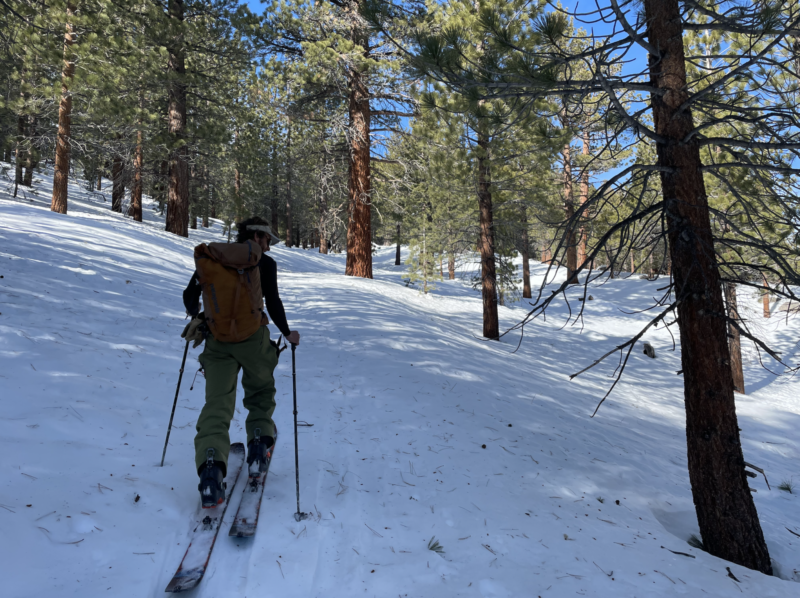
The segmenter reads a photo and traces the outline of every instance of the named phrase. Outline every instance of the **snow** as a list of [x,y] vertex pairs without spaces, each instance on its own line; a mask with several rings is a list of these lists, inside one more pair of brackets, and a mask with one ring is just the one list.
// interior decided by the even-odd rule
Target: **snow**
[[[748,356],[745,375],[749,395],[736,396],[745,457],[767,473],[749,481],[778,576],[770,578],[716,558],[686,544],[697,531],[687,473],[679,355],[663,326],[646,333],[658,359],[634,351],[622,382],[593,419],[591,413],[613,379],[614,360],[570,382],[568,377],[641,328],[649,314],[629,313],[647,306],[664,282],[620,278],[592,288],[583,326],[564,326],[567,306],[562,302],[529,327],[517,352],[518,335],[489,343],[480,338],[481,299],[465,280],[443,281],[427,296],[405,285],[392,248],[377,249],[374,281],[344,277],[344,256],[278,247],[272,249],[291,326],[303,334],[296,356],[299,419],[314,425],[299,429],[301,507],[313,517],[296,523],[290,352],[284,353],[277,369],[279,443],[272,463],[256,538],[245,540],[226,536],[241,495],[237,487],[204,579],[192,596],[414,596],[516,597],[521,596],[796,596],[800,579],[800,536],[799,496],[776,489],[782,480],[798,479],[800,408],[797,378],[768,373]],[[148,204],[141,225],[111,211],[101,195],[71,184],[69,215],[49,212],[50,172],[37,175],[34,190],[12,200],[9,183],[0,181],[0,512],[0,543],[4,596],[159,596],[183,558],[198,497],[193,461],[194,424],[203,402],[203,378],[190,391],[200,349],[190,350],[164,468],[159,465],[183,349],[181,292],[192,272],[192,247],[202,241],[223,240],[221,222],[182,239],[163,232],[163,221]],[[797,318],[760,319],[757,299],[741,291],[739,304],[790,362],[797,362]],[[501,308],[501,326],[512,326],[526,311],[521,304]],[[241,406],[231,426],[232,441],[245,441]],[[534,281],[542,281],[544,266],[534,262]],[[433,537],[444,552],[428,550]],[[569,291],[573,309],[580,293]]]

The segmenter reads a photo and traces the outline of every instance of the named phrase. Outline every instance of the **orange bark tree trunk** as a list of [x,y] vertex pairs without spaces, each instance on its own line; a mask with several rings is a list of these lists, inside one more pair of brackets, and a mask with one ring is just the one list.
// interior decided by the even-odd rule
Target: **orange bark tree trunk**
[[[364,74],[353,70],[349,76],[348,84],[349,100],[349,171],[348,176],[349,218],[347,238],[346,275],[367,278],[372,278],[371,185],[370,137],[371,111],[368,90]],[[366,35],[361,35],[357,42],[366,49],[368,41]]]
[[767,574],[773,573],[770,558],[747,480],[736,414],[721,283],[716,261],[707,199],[697,136],[691,134],[694,130],[692,114],[684,105],[688,98],[680,0],[644,0],[648,41],[659,55],[649,55],[651,84],[661,92],[650,95],[655,129],[660,138],[656,145],[659,164],[664,170],[660,173],[670,249],[679,327],[684,383],[689,478],[704,548],[712,555]]
[[64,58],[62,73],[62,84],[55,157],[51,210],[58,213],[66,214],[68,205],[68,180],[70,169],[70,144],[71,128],[72,94],[70,88],[75,70],[75,63],[73,59],[71,48],[76,41],[76,37],[71,19],[76,10],[76,2],[72,0],[67,3],[66,13],[67,19],[63,54]]
[[[739,331],[733,324],[729,324],[728,329],[728,335],[729,349],[731,357],[731,370],[733,378],[734,390],[742,394],[746,394],[745,389],[742,354],[741,351],[741,340]],[[725,298],[727,306],[727,314],[729,318],[738,322],[740,321],[737,300],[736,285],[732,283],[725,283]]]
[[[185,144],[187,120],[186,115],[185,52],[182,35],[178,34],[170,40],[168,68],[171,75],[169,86],[168,109],[168,121],[171,145],[169,161],[166,231],[188,238],[189,201],[189,177],[188,150]],[[176,28],[180,31],[184,18],[184,0],[169,0],[168,4],[169,16]]]
[[142,222],[142,189],[143,185],[142,180],[143,158],[143,134],[141,128],[137,133],[137,142],[135,150],[133,165],[133,177],[131,191],[131,201],[128,215],[133,217],[134,221],[138,222]]

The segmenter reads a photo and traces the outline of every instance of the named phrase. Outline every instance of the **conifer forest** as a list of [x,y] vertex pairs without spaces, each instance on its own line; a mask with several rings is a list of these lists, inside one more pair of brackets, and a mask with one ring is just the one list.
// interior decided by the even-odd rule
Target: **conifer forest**
[[[509,365],[522,379],[542,368],[560,372],[556,387],[601,380],[583,394],[579,425],[589,430],[630,395],[647,404],[651,379],[636,373],[650,364],[676,388],[682,473],[695,536],[660,552],[676,561],[652,583],[665,584],[664,596],[680,589],[695,556],[714,557],[722,590],[712,583],[694,588],[734,596],[744,570],[750,595],[785,595],[760,591],[752,576],[778,577],[791,588],[800,578],[800,528],[770,512],[768,526],[761,510],[764,491],[795,501],[791,475],[753,491],[771,472],[748,451],[769,437],[751,439],[736,410],[764,369],[791,377],[798,369],[798,328],[792,323],[800,301],[800,0],[221,0],[0,0],[0,234],[17,202],[41,201],[39,217],[18,221],[27,234],[55,218],[66,231],[89,203],[107,208],[132,244],[131,269],[183,238],[233,242],[237,223],[258,215],[280,240],[272,249],[279,268],[313,255],[343,277],[334,289],[377,289],[396,270],[398,287],[421,314],[457,283],[477,306],[469,313],[454,302],[413,322],[417,331],[448,321],[468,326],[478,351],[503,347],[508,360],[535,346],[538,355]],[[644,292],[622,309],[636,326],[592,341],[596,322],[610,330],[601,293],[635,282]],[[465,352],[458,392],[467,393],[470,376],[505,377],[491,362]],[[438,596],[523,596],[488,582],[467,586],[442,586]],[[352,291],[339,304],[367,329],[376,300]],[[796,438],[800,407],[795,396],[769,424]],[[289,321],[303,294],[332,297],[311,277],[284,296]],[[437,595],[432,584],[417,592],[395,580],[364,595]],[[419,490],[411,454],[399,485],[410,510]],[[437,526],[425,557],[436,560],[467,538],[443,539]],[[633,586],[590,590],[596,596],[646,596],[650,585]],[[800,478],[798,445],[790,451],[779,440],[770,444]],[[374,542],[391,533],[392,520],[386,522],[357,524]],[[333,465],[339,483],[334,499],[363,483]],[[277,553],[266,558],[271,574],[287,582],[291,571]],[[567,580],[576,583],[590,571],[609,584],[614,574],[587,557],[589,569]],[[410,322],[399,308],[390,325],[375,326],[387,339]],[[582,596],[579,586],[554,593],[529,581],[530,596]],[[479,525],[481,557],[505,554]],[[162,260],[181,286],[191,274],[163,252]],[[390,403],[398,412],[418,408],[410,391]],[[0,236],[0,256],[21,256],[11,237]],[[290,442],[285,443],[286,487],[295,482]],[[573,562],[569,530],[558,541],[561,558]],[[156,222],[157,244],[142,246],[139,233]],[[621,509],[615,494],[587,508]],[[321,583],[303,595],[343,595]],[[519,513],[527,521],[539,508],[532,498]],[[412,352],[400,358],[419,367],[426,358]],[[0,334],[12,330],[9,318],[0,313]],[[400,352],[416,346],[408,339],[395,342]],[[450,563],[438,583],[456,576]],[[334,352],[360,342],[357,333]],[[168,307],[150,303],[152,317]],[[159,571],[175,567],[154,557]],[[538,445],[526,465],[538,465]],[[528,567],[523,557],[506,571]],[[677,361],[665,374],[667,352]],[[364,415],[354,406],[351,427]],[[379,429],[363,437],[374,446]],[[431,461],[428,478],[442,475]],[[476,439],[479,455],[491,443]],[[617,444],[611,434],[597,444]],[[388,348],[380,360],[395,361]]]

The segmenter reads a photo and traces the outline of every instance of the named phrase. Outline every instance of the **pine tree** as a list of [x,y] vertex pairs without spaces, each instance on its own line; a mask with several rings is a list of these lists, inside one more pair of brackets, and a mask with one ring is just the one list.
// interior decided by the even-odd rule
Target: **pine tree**
[[[67,1],[66,10],[66,20],[64,42],[64,66],[62,72],[62,86],[58,117],[58,129],[56,145],[55,167],[53,178],[53,190],[51,210],[63,214],[67,214],[68,198],[68,192],[67,188],[70,171],[70,158],[72,98],[71,86],[75,68],[75,61],[72,48],[76,40],[75,27],[72,21],[76,10],[76,0]],[[20,160],[19,154],[16,159]]]
[[[768,271],[782,282],[781,294],[796,297],[790,287],[799,281],[797,249],[781,235],[760,235],[759,230],[793,229],[794,200],[785,179],[795,172],[786,159],[800,148],[791,133],[780,133],[797,108],[795,97],[779,91],[786,80],[791,24],[798,20],[794,5],[737,5],[726,13],[726,1],[696,9],[673,0],[645,0],[643,18],[631,23],[624,9],[614,5],[612,14],[620,26],[605,37],[595,38],[590,49],[574,55],[568,51],[567,20],[560,9],[528,24],[528,39],[539,45],[533,52],[516,37],[521,25],[500,9],[488,7],[482,22],[490,42],[513,51],[502,64],[467,77],[459,64],[466,53],[466,35],[435,36],[423,44],[423,58],[429,71],[453,88],[490,101],[509,92],[532,103],[567,95],[585,99],[596,93],[608,97],[609,147],[653,144],[658,163],[632,163],[595,189],[582,209],[604,206],[624,207],[623,211],[599,210],[609,226],[587,257],[588,265],[613,242],[636,251],[637,242],[655,248],[667,241],[672,282],[658,304],[663,310],[635,337],[617,348],[626,352],[621,373],[634,344],[649,327],[673,314],[678,317],[666,323],[679,325],[686,405],[689,472],[704,547],[712,554],[769,574],[773,570],[747,482],[737,425],[726,327],[738,322],[725,314],[721,283],[726,272]],[[693,79],[687,74],[684,31],[716,30],[725,38],[716,57],[715,76]],[[751,224],[745,228],[709,202],[704,175],[712,174],[739,203],[741,216]],[[644,70],[615,75],[608,70],[609,58],[636,45],[650,57]],[[649,94],[653,120],[635,106],[625,106],[624,99],[642,91]],[[554,71],[572,63],[590,69],[589,77],[555,77]],[[541,299],[520,327],[542,312],[553,299]],[[724,162],[702,157],[707,148],[718,147]],[[777,358],[765,344],[742,328],[738,331]],[[778,104],[763,101],[772,92],[785,100]],[[712,226],[712,216],[728,225],[726,230]],[[736,283],[762,286],[751,278]],[[719,245],[734,250],[729,259]]]
[[365,0],[331,1],[327,3],[301,2],[286,7],[280,6],[268,19],[273,51],[287,61],[297,63],[304,74],[302,91],[297,101],[307,105],[324,103],[333,104],[346,116],[346,123],[340,120],[338,125],[344,134],[348,164],[348,215],[346,275],[372,278],[372,175],[374,155],[382,140],[372,134],[375,129],[387,132],[397,128],[398,119],[415,116],[415,103],[408,94],[407,85],[398,75],[404,64],[381,33],[371,27],[365,15],[382,19],[398,20],[405,12],[400,5],[386,4],[377,13],[369,11],[375,7]]

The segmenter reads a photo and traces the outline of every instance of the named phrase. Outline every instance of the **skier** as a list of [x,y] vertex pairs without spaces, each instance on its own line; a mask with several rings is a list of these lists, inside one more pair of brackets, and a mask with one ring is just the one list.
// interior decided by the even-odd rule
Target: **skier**
[[[206,401],[197,421],[195,443],[196,468],[200,478],[199,488],[203,507],[210,508],[222,503],[225,497],[225,479],[230,446],[229,427],[235,410],[236,388],[239,370],[243,369],[244,406],[248,411],[246,422],[248,449],[247,461],[251,477],[257,477],[268,468],[277,432],[272,417],[275,407],[275,384],[273,372],[278,362],[278,344],[270,340],[267,315],[263,313],[262,295],[270,317],[289,343],[299,345],[300,333],[289,329],[283,305],[278,292],[276,262],[266,255],[271,241],[278,242],[267,223],[258,216],[238,223],[236,244],[213,243],[195,248],[196,270],[183,294],[184,306],[193,319],[184,332],[187,341],[194,340],[196,346],[205,338],[205,347],[199,358],[206,380]],[[204,313],[200,313],[199,300],[202,292]]]

